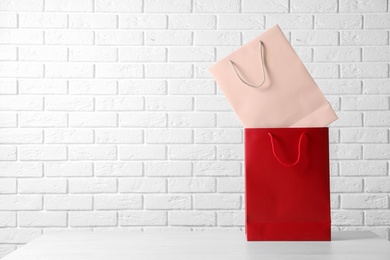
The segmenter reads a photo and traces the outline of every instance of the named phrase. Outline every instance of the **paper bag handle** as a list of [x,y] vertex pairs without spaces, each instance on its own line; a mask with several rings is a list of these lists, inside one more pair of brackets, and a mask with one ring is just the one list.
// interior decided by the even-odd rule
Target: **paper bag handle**
[[306,135],[306,132],[303,132],[300,136],[298,144],[298,155],[296,161],[293,163],[286,163],[280,160],[280,158],[276,155],[273,138],[272,134],[269,132],[268,134],[270,138],[272,149],[273,154],[276,159],[283,165],[287,167],[294,166],[298,163],[301,157],[301,146],[302,140],[304,135]]
[[263,45],[264,45],[262,41],[260,39],[259,41],[259,45],[260,57],[262,65],[262,69],[263,79],[262,83],[259,85],[253,85],[248,83],[242,78],[238,72],[234,63],[232,60],[229,60],[238,78],[245,84],[249,86],[254,88],[258,88],[262,86],[265,82],[265,68],[263,56]]

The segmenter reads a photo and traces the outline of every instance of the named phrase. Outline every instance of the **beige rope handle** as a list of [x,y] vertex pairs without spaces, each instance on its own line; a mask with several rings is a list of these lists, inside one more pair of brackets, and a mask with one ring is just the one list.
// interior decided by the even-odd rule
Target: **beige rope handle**
[[245,84],[249,86],[254,88],[258,88],[262,86],[265,82],[265,68],[263,56],[263,45],[264,45],[262,41],[260,39],[259,41],[259,45],[260,57],[262,65],[262,69],[263,79],[262,83],[259,85],[254,85],[250,84],[243,79],[238,72],[234,63],[232,60],[229,60],[238,78]]

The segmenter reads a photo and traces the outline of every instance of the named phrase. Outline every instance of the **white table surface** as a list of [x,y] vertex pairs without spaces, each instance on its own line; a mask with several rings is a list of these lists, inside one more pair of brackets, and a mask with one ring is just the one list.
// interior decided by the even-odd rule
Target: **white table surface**
[[106,259],[115,260],[192,260],[196,259],[203,260],[228,260],[237,259],[241,260],[280,259],[311,259],[321,259],[344,260],[348,259],[359,260],[390,260],[390,242],[377,236],[371,232],[332,232],[332,242],[247,242],[244,233],[239,231],[223,232],[158,232],[154,231],[138,232],[114,232],[97,232],[77,233],[73,232],[42,235],[26,245],[5,257],[3,260],[98,260]]

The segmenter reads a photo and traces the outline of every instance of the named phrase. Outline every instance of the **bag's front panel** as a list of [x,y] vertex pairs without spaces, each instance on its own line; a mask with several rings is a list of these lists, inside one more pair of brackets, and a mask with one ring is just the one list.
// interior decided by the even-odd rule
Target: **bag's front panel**
[[[329,161],[328,150],[328,128],[292,128],[268,129],[246,129],[245,136],[246,198],[247,232],[249,240],[330,240],[330,235]],[[288,166],[292,164],[297,161],[296,165]]]

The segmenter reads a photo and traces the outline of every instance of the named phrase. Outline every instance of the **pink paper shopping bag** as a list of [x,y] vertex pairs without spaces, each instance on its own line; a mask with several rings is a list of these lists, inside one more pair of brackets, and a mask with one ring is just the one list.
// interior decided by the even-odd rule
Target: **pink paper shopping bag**
[[209,70],[231,105],[245,128],[278,127],[324,127],[336,120],[337,116],[284,35],[278,26],[276,25],[225,58],[210,67]]

